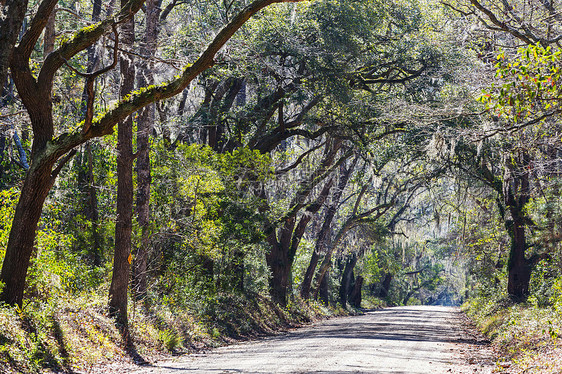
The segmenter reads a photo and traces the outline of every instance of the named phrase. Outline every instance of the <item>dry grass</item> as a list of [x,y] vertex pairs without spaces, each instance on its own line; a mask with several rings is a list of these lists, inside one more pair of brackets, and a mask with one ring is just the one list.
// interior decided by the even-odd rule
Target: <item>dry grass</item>
[[111,319],[107,317],[104,297],[100,295],[89,295],[44,303],[34,302],[27,304],[23,311],[10,307],[0,307],[0,373],[75,372],[96,373],[100,372],[125,373],[132,369],[139,357],[152,361],[174,354],[188,353],[238,340],[269,334],[305,323],[325,316],[331,312],[322,306],[297,301],[284,308],[275,305],[267,298],[257,295],[250,299],[229,297],[221,301],[213,316],[197,317],[185,310],[172,309],[161,305],[145,309],[133,304],[129,313],[130,335],[134,344],[134,349],[125,349],[122,338]]
[[513,374],[532,373],[562,373],[562,343],[560,334],[562,330],[562,317],[552,308],[526,304],[510,304],[502,301],[499,307],[488,304],[496,302],[481,300],[474,300],[463,307],[467,313],[477,324],[479,328],[492,340],[494,348],[500,358],[496,365],[495,373]]

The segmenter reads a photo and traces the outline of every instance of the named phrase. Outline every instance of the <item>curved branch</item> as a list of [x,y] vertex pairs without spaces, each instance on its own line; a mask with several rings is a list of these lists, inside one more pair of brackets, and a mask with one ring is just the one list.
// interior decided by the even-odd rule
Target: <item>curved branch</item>
[[59,0],[44,0],[39,6],[37,12],[33,18],[29,27],[23,36],[19,44],[16,48],[18,54],[19,54],[26,60],[28,60],[36,43],[48,22],[49,17],[57,3]]
[[144,4],[145,0],[130,0],[119,12],[116,16],[83,28],[75,34],[70,40],[63,42],[61,46],[46,58],[37,80],[39,87],[43,89],[50,89],[55,74],[58,70],[62,66],[75,55],[91,46],[100,38],[104,35],[114,30],[114,28],[131,19]]
[[[73,148],[92,138],[110,134],[117,123],[136,111],[152,103],[175,96],[180,93],[200,74],[214,64],[213,59],[215,55],[244,23],[263,8],[275,3],[300,2],[305,0],[256,0],[249,5],[234,17],[217,35],[207,48],[194,63],[185,67],[182,74],[165,83],[142,88],[125,97],[112,109],[100,115],[92,121],[92,126],[85,132],[66,133],[51,141],[50,151],[45,160],[53,158],[57,159]],[[89,29],[83,29],[73,40],[62,46],[57,53],[51,53],[52,60],[44,66],[40,75],[50,74],[48,71],[65,62],[60,57],[70,57],[91,44],[92,38],[99,37],[105,33],[107,29],[126,20],[128,12],[138,11],[144,0],[132,0],[121,11],[117,17],[102,22]]]
[[470,0],[471,3],[479,10],[487,16],[490,21],[502,30],[507,32],[519,39],[527,44],[533,44],[539,40],[532,34],[530,39],[529,36],[522,33],[516,29],[510,26],[506,23],[499,20],[493,12],[489,9],[485,7],[477,0]]

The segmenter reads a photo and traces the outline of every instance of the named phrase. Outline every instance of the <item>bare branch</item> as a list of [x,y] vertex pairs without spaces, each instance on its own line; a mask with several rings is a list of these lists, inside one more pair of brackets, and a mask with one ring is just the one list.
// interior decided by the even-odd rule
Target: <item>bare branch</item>
[[52,171],[51,175],[51,179],[53,183],[54,182],[56,178],[61,171],[64,166],[72,159],[77,152],[77,150],[73,149],[62,159],[59,162],[56,168]]
[[303,160],[306,156],[315,151],[324,145],[325,145],[325,142],[323,142],[317,146],[310,149],[299,156],[295,162],[291,165],[283,169],[275,171],[275,175],[278,176],[284,174],[289,171],[297,167]]
[[21,56],[24,60],[28,60],[39,37],[47,24],[49,17],[57,3],[59,0],[43,0],[39,6],[37,12],[33,18],[29,27],[23,36],[19,44],[16,48],[17,54]]

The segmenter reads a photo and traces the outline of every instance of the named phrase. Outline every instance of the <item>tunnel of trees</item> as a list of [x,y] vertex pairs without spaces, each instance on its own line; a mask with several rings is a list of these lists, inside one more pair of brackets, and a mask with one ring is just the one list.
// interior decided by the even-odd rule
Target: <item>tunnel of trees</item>
[[267,297],[284,307],[296,298],[358,308],[375,297],[395,306],[416,303],[457,305],[474,296],[500,294],[521,303],[531,295],[547,304],[561,279],[562,204],[560,197],[562,162],[560,106],[562,20],[556,2],[532,1],[334,0],[254,0],[197,1],[185,0],[92,0],[0,0],[0,96],[0,299],[9,306],[103,292],[109,309],[126,337],[130,302],[140,302],[147,308],[208,311],[233,295],[248,298]]

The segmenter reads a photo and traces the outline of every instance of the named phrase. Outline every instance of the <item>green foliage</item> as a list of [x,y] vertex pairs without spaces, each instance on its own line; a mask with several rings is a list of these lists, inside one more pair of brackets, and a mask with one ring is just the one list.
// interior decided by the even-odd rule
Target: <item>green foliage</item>
[[[450,31],[457,20],[443,19],[440,6],[431,1],[327,0],[270,6],[246,24],[214,59],[214,66],[183,94],[179,109],[173,100],[157,106],[151,148],[151,187],[147,294],[131,317],[132,337],[156,342],[170,352],[205,340],[217,342],[225,335],[239,337],[268,331],[295,321],[306,322],[323,310],[291,297],[286,307],[277,307],[266,297],[270,274],[265,258],[271,248],[265,239],[282,224],[297,188],[319,165],[324,145],[342,144],[336,159],[346,152],[357,156],[357,163],[337,209],[330,238],[352,213],[361,213],[384,202],[390,207],[383,214],[366,217],[345,236],[333,256],[335,263],[352,254],[359,258],[354,274],[365,279],[364,293],[373,293],[387,274],[393,275],[389,304],[456,303],[465,295],[491,297],[505,286],[505,235],[491,194],[478,191],[477,203],[453,201],[462,183],[451,180],[440,197],[431,195],[440,177],[451,170],[454,164],[440,165],[425,157],[435,132],[469,128],[476,123],[462,112],[477,105],[472,101],[461,108],[458,103],[470,97],[473,82],[465,82],[478,63]],[[117,137],[113,134],[82,148],[61,172],[43,212],[29,274],[24,311],[1,309],[0,334],[0,356],[24,364],[22,371],[40,370],[44,365],[65,366],[64,350],[68,348],[75,357],[88,354],[78,348],[85,341],[106,348],[111,340],[98,314],[83,313],[89,306],[103,311],[109,279],[114,231]],[[510,120],[528,118],[558,107],[559,53],[537,45],[523,50],[511,63],[502,55],[496,68],[503,85],[482,97],[489,109]],[[163,22],[157,55],[171,64],[191,62],[246,1],[208,2],[179,1]],[[58,73],[52,99],[56,134],[80,130],[84,120],[83,81],[71,68]],[[542,263],[533,276],[533,306],[561,308],[560,273]],[[296,293],[312,253],[324,210],[321,206],[299,242],[289,287]],[[0,190],[0,260],[3,256],[18,195],[18,188]],[[116,73],[97,77],[94,107],[99,116],[118,100]],[[527,207],[529,216],[542,228],[559,212],[554,189],[544,199],[534,198]],[[493,164],[507,153],[510,143],[485,160],[489,150],[466,145],[469,161],[476,165]],[[62,11],[57,16],[58,45],[64,42],[66,31],[82,28],[80,17]],[[24,172],[2,158],[2,189],[18,185]],[[532,243],[553,250],[554,264],[560,261],[557,241],[536,230]],[[158,81],[178,73],[156,58],[147,64]],[[453,163],[461,163],[463,140],[444,145]],[[63,5],[81,15],[92,10],[92,2],[63,1]],[[66,62],[76,70],[89,70],[86,51]],[[334,300],[342,269],[330,269],[330,295]],[[133,221],[133,247],[138,248],[144,233]],[[33,71],[38,73],[43,57],[38,47],[33,51]],[[75,340],[59,332],[73,330],[70,326],[86,326]],[[301,163],[285,173],[275,173],[311,150]],[[132,52],[145,55],[145,40],[140,37]],[[144,31],[146,15],[137,15],[138,34]],[[386,303],[369,296],[366,305],[377,307]],[[322,186],[318,185],[301,203],[307,205]],[[135,91],[146,97],[159,83]],[[56,306],[77,298],[75,303],[58,313]],[[229,91],[230,82],[244,84],[240,91]],[[332,173],[335,184],[347,163]],[[108,66],[108,55],[101,53],[99,66]],[[552,339],[559,334],[555,324],[547,330]],[[272,139],[262,154],[259,142]],[[364,200],[354,206],[354,198],[364,192]],[[28,323],[22,328],[10,326],[15,321]],[[219,139],[211,145],[212,130]],[[492,330],[499,318],[489,323]]]
[[504,51],[497,56],[498,62],[496,66],[496,75],[501,81],[497,87],[493,86],[491,90],[480,97],[481,101],[485,103],[487,109],[496,115],[514,121],[519,121],[536,118],[546,113],[558,111],[560,106],[561,52],[538,44],[520,48],[517,55],[510,58]]
[[263,221],[258,209],[262,202],[254,196],[252,189],[271,176],[269,156],[244,148],[220,154],[208,147],[197,145],[182,145],[177,148],[173,157],[158,160],[154,173],[161,182],[156,188],[154,198],[156,228],[162,232],[161,239],[155,245],[162,248],[162,257],[158,260],[164,276],[156,282],[166,290],[164,302],[176,308],[187,307],[202,314],[212,314],[217,305],[217,297],[224,292],[263,291],[266,281],[263,248],[256,245],[264,238]]
[[17,201],[19,197],[19,190],[15,188],[4,190],[0,190],[0,259],[3,259],[8,240],[9,234],[11,227]]
[[170,352],[174,352],[181,346],[182,342],[181,336],[175,331],[171,329],[167,329],[159,332],[159,339],[166,350]]

